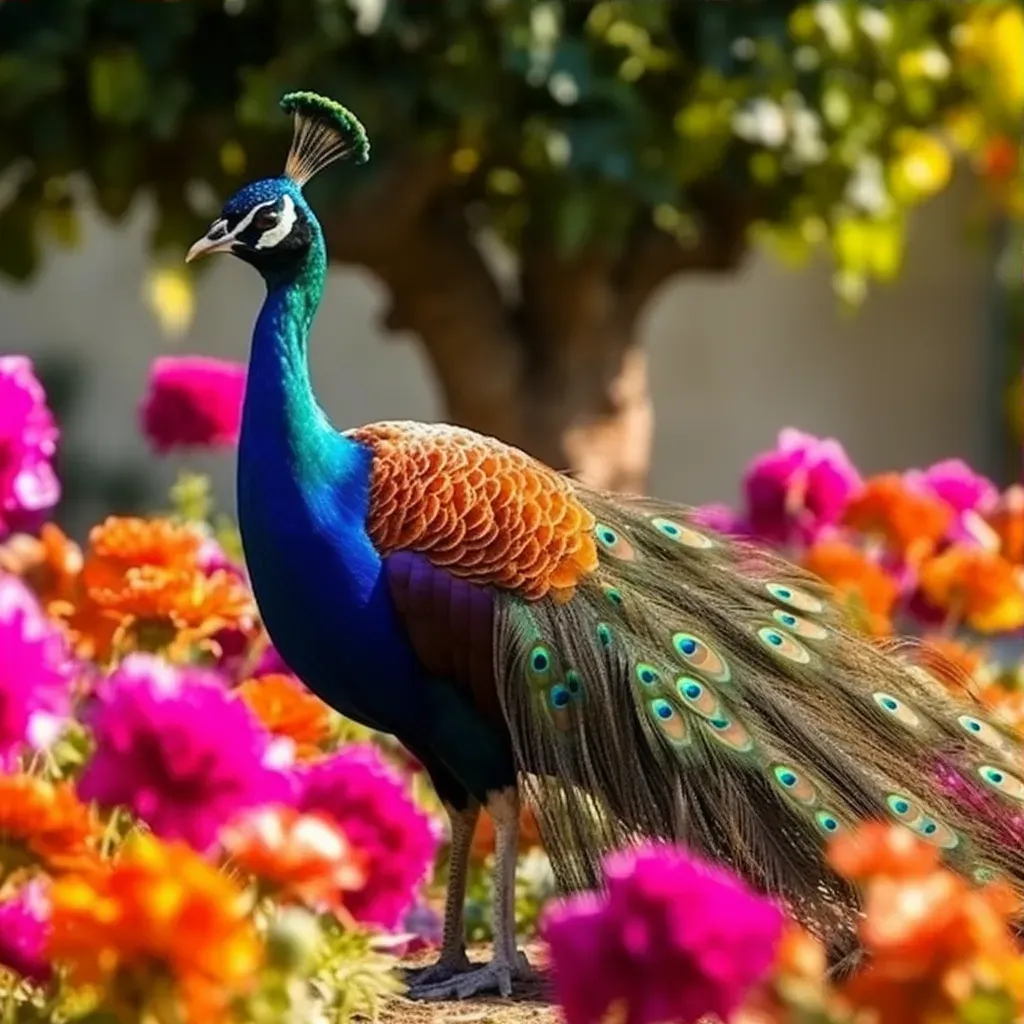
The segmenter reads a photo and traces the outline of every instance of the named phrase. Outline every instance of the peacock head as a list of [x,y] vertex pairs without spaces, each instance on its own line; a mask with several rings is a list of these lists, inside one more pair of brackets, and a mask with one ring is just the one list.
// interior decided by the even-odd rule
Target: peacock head
[[303,186],[319,171],[339,159],[352,158],[358,163],[364,163],[369,157],[369,142],[362,124],[348,109],[311,91],[287,94],[281,101],[282,108],[293,116],[294,133],[283,176],[251,182],[233,195],[203,237],[192,246],[186,256],[186,263],[215,252],[228,252],[253,265],[265,275],[272,275],[301,264],[319,229],[314,216],[302,193]]

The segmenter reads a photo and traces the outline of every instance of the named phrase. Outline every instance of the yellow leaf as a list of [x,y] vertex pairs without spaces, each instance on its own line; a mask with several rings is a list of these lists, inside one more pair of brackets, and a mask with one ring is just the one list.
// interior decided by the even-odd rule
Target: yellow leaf
[[191,276],[185,271],[176,267],[154,268],[147,276],[144,287],[146,303],[157,319],[163,332],[169,336],[180,336],[190,328],[194,318],[195,307],[194,292]]
[[239,176],[244,172],[247,161],[245,151],[239,143],[229,140],[222,145],[219,155],[221,166],[225,173],[232,176]]
[[946,146],[937,137],[908,128],[895,139],[898,153],[890,168],[890,184],[893,194],[900,200],[910,203],[932,196],[943,189],[949,182],[952,172],[952,157]]
[[464,147],[454,152],[451,158],[451,165],[453,170],[458,174],[464,176],[468,176],[478,167],[480,160],[480,155],[476,150],[466,147]]

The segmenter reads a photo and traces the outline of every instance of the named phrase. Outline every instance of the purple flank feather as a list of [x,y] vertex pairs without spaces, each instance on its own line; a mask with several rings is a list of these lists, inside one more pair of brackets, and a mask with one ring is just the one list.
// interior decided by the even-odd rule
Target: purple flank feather
[[444,569],[433,566],[424,555],[400,550],[386,558],[385,565],[393,602],[416,655],[428,673],[468,686],[480,711],[501,720],[493,679],[493,596],[490,590],[455,577]]

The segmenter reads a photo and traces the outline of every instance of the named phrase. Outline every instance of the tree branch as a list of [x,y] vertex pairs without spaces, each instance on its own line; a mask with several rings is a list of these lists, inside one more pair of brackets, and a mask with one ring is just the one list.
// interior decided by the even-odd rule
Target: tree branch
[[453,190],[446,191],[447,176],[434,167],[421,168],[405,181],[405,194],[388,190],[395,187],[382,184],[377,194],[381,205],[371,205],[370,196],[359,197],[352,212],[347,210],[331,223],[331,237],[341,239],[340,258],[369,268],[388,289],[392,302],[385,319],[389,330],[413,330],[426,346],[440,385],[448,413],[461,424],[520,443],[525,435],[518,398],[523,375],[523,348],[512,325],[499,285],[472,237],[466,221],[462,197]]
[[736,271],[747,251],[747,232],[755,217],[753,209],[732,196],[710,196],[700,208],[703,219],[700,236],[692,245],[684,245],[646,219],[636,229],[618,265],[616,275],[618,289],[622,299],[624,316],[636,317],[658,288],[678,273],[700,271],[723,273]]
[[344,262],[363,264],[371,254],[381,254],[395,247],[414,230],[427,209],[452,182],[450,155],[447,151],[426,152],[420,150],[404,152],[388,162],[381,174],[370,184],[358,190],[339,213],[325,224],[325,234],[332,259]]

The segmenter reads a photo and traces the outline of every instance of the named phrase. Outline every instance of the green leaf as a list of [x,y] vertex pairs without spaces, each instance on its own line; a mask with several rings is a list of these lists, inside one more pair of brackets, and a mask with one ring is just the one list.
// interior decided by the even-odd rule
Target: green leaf
[[556,217],[555,237],[559,253],[565,257],[572,256],[582,249],[592,239],[596,208],[592,196],[581,188],[570,194],[559,206]]
[[94,55],[89,65],[89,96],[93,111],[99,120],[126,126],[136,123],[143,118],[149,104],[149,81],[145,67],[137,53],[126,49]]

